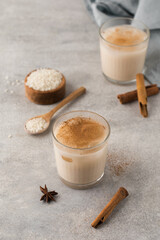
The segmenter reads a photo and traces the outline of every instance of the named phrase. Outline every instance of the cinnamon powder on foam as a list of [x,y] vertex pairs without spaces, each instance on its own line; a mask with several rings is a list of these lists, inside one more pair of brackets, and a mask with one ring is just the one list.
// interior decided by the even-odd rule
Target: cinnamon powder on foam
[[104,126],[90,118],[81,117],[77,117],[68,120],[62,123],[59,127],[57,131],[56,137],[59,142],[69,147],[76,148],[87,148],[95,146],[100,143],[103,142],[106,137],[107,133],[107,129]]
[[121,25],[123,26],[118,26],[109,28],[103,33],[102,34],[105,39],[109,42],[116,45],[123,46],[128,46],[136,44],[138,44],[144,41],[147,37],[146,33],[141,30],[138,29],[131,26]]

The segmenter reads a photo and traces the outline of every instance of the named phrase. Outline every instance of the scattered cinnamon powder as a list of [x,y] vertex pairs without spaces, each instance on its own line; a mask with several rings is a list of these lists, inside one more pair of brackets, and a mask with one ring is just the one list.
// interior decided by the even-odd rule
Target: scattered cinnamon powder
[[118,163],[114,165],[113,162],[110,166],[110,169],[112,173],[113,173],[117,176],[119,176],[123,174],[126,170],[126,169],[129,164],[130,163],[127,163],[123,162],[125,163],[121,162],[123,163]]
[[126,160],[126,156],[125,158],[122,153],[112,154],[109,153],[107,157],[108,161],[107,159],[107,163],[109,170],[110,170],[112,175],[116,176],[120,176],[124,174],[128,169],[129,165],[130,165],[133,163],[127,159]]

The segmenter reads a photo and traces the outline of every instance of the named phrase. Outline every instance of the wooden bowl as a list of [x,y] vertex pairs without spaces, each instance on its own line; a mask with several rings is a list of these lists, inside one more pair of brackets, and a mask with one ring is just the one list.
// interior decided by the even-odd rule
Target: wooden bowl
[[47,105],[55,103],[59,101],[64,98],[65,94],[65,88],[66,82],[65,78],[62,73],[62,80],[60,84],[56,89],[45,91],[36,90],[26,85],[27,79],[32,72],[37,71],[37,69],[32,71],[25,77],[24,86],[25,84],[25,94],[28,99],[32,102],[37,103],[35,104]]

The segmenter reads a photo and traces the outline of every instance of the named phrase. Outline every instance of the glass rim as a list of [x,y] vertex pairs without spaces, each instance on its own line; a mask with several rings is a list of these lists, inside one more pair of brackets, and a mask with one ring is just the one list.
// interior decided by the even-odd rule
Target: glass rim
[[[109,20],[104,22],[99,28],[99,35],[102,39],[103,40],[107,43],[113,46],[118,47],[124,48],[137,46],[145,42],[149,39],[150,35],[150,31],[147,25],[146,26],[143,22],[133,18],[121,17],[113,17],[113,18]],[[143,25],[147,32],[146,34],[147,34],[146,40],[145,38],[143,41],[142,41],[138,43],[126,46],[125,46],[114,44],[108,41],[102,36],[101,31],[101,30],[104,25],[105,24],[109,22],[112,22],[114,20],[128,20],[137,22]],[[119,25],[118,23],[117,26]]]
[[[101,146],[106,142],[110,135],[111,130],[110,127],[109,123],[108,122],[105,118],[98,114],[94,112],[86,110],[75,110],[77,111],[72,111],[65,113],[61,115],[57,118],[56,119],[53,124],[52,129],[52,136],[57,143],[66,148],[76,151],[76,150],[79,151],[83,151],[95,149]],[[59,142],[55,135],[53,130],[54,126],[58,120],[62,117],[71,113],[75,113],[77,112],[82,113],[84,112],[94,114],[101,118],[107,123],[108,129],[109,130],[108,133],[103,141],[96,145],[92,147],[86,148],[76,148],[70,147],[66,145],[62,144],[64,143]]]

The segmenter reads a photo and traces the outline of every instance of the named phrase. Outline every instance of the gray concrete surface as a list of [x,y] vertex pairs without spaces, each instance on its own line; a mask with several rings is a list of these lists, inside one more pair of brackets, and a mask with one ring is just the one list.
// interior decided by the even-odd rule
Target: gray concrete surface
[[[128,86],[117,86],[106,81],[101,74],[99,52],[98,30],[96,25],[91,20],[85,8],[83,1],[67,0],[54,1],[34,0],[0,1],[0,64],[1,68],[0,75],[0,144],[0,239],[7,239],[70,240],[122,240],[158,240],[160,236],[160,210],[159,206],[160,192],[160,179],[159,175],[160,169],[160,95],[148,99],[149,118],[145,119],[141,117],[137,102],[126,105],[121,105],[116,98],[116,94],[135,89],[135,84]],[[73,190],[65,186],[58,178],[52,144],[51,127],[46,134],[35,137],[27,135],[23,128],[27,118],[49,111],[54,106],[39,106],[30,102],[25,98],[23,80],[27,73],[38,67],[52,67],[63,72],[67,80],[67,94],[82,85],[87,88],[87,94],[62,109],[57,115],[72,110],[85,109],[95,111],[105,117],[111,125],[111,134],[108,147],[109,150],[107,164],[103,181],[97,186],[88,190]],[[98,229],[93,229],[90,224],[120,186],[126,187],[129,192],[129,197],[120,204],[105,224]],[[49,189],[53,189],[59,192],[56,203],[45,204],[39,201],[41,194],[38,187],[46,183]],[[117,177],[114,170],[120,164],[127,166]],[[13,85],[17,80],[21,81],[20,85]],[[8,88],[9,92],[5,92]],[[11,95],[10,91],[14,91]],[[11,134],[11,138],[7,137]]]

